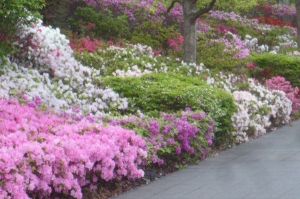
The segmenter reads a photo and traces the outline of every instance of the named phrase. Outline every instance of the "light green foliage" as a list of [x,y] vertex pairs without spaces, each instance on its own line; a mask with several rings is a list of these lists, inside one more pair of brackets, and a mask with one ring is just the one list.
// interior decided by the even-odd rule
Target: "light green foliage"
[[108,77],[104,78],[104,84],[111,87],[123,97],[128,97],[130,105],[129,111],[134,114],[138,109],[148,115],[157,116],[161,111],[166,112],[172,112],[181,110],[189,106],[194,110],[203,110],[213,118],[216,125],[215,133],[216,133],[218,139],[228,138],[228,133],[232,128],[230,119],[236,108],[232,96],[228,93],[219,89],[211,87],[197,77],[178,75],[170,73],[160,73],[156,74],[148,74],[141,77],[129,77],[125,78],[115,77]]
[[[31,22],[36,20],[36,17],[40,17],[38,11],[42,9],[44,5],[44,0],[0,0],[0,57],[1,57],[15,50],[11,44],[16,35],[15,34],[21,24],[28,24]],[[29,18],[27,17],[32,16]]]

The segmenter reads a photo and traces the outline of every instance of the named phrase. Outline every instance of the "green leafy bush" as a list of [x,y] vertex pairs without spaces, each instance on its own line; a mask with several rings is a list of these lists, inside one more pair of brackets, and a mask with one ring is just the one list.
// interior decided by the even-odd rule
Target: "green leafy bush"
[[171,37],[176,37],[178,30],[176,27],[173,26],[165,27],[162,23],[149,20],[144,22],[139,26],[134,27],[133,35],[131,41],[137,43],[145,44],[155,49],[160,48],[162,48],[163,51],[167,53],[168,51],[169,44],[168,43],[168,39]]
[[[114,15],[112,11],[108,9],[103,10],[97,10],[95,7],[89,6],[85,7],[77,7],[75,12],[73,16],[69,20],[70,25],[72,30],[78,33],[83,36],[86,36],[89,32],[89,36],[93,36],[99,38],[107,39],[116,38],[123,38],[130,39],[131,36],[128,21],[128,17],[126,14],[122,15]],[[93,24],[93,29],[88,26],[91,24]]]
[[148,115],[154,116],[158,116],[160,112],[175,112],[184,109],[185,107],[189,107],[193,110],[202,110],[209,114],[214,120],[216,127],[215,131],[217,140],[221,140],[229,137],[228,133],[232,128],[230,119],[236,108],[232,96],[228,93],[219,89],[211,87],[197,77],[188,77],[181,75],[169,73],[165,74],[162,73],[158,74],[148,74],[141,77],[128,77],[124,78],[116,77],[108,77],[104,78],[104,84],[111,87],[123,97],[127,97],[129,102],[129,110],[132,114],[139,110]]
[[202,35],[198,37],[199,39],[197,45],[197,63],[203,63],[205,67],[209,68],[212,72],[216,72],[217,73],[221,71],[226,72],[236,73],[240,74],[244,72],[245,65],[246,63],[246,59],[237,58],[233,58],[234,52],[224,52],[225,44],[220,42],[212,42],[208,39],[207,39],[206,35]]
[[258,79],[263,79],[268,78],[275,75],[279,75],[285,78],[286,80],[291,82],[291,83],[294,87],[296,86],[300,87],[300,58],[295,56],[290,55],[278,54],[263,53],[261,54],[253,54],[250,58],[253,62],[257,69],[257,70],[253,72],[252,76]]
[[[10,53],[15,50],[12,45],[14,39],[16,39],[16,33],[22,24],[28,24],[33,21],[35,21],[37,17],[40,17],[39,10],[41,10],[44,5],[44,0],[27,0],[25,1],[15,0],[0,1],[0,57]],[[27,17],[32,16],[31,19]]]

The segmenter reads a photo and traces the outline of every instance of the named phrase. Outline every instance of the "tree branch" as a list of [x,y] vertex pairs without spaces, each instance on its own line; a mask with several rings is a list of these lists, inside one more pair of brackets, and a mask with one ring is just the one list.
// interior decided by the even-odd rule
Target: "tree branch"
[[211,1],[208,6],[204,7],[206,8],[201,9],[195,13],[191,20],[192,20],[194,21],[202,15],[210,11],[213,7],[216,2],[216,0],[211,0]]
[[167,13],[174,7],[175,3],[180,3],[181,5],[183,0],[173,0],[167,11]]

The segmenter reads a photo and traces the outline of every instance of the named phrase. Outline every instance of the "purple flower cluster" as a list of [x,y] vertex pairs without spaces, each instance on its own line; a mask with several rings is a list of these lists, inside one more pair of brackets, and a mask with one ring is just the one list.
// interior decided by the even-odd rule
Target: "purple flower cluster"
[[212,144],[214,125],[212,121],[207,117],[205,112],[194,112],[188,109],[177,114],[173,114],[161,113],[159,118],[138,117],[134,116],[118,120],[113,120],[111,119],[108,121],[110,125],[121,125],[126,128],[136,130],[136,132],[141,132],[148,145],[147,151],[149,156],[148,163],[155,163],[162,164],[167,159],[174,157],[174,155],[182,160],[188,156],[196,158],[193,160],[196,161],[200,158],[205,158],[209,152]]

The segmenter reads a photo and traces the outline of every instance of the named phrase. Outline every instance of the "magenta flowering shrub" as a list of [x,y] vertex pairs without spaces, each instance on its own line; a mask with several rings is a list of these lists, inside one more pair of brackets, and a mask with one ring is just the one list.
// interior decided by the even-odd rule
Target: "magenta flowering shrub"
[[[137,136],[133,130],[128,130],[115,126],[104,126],[84,120],[77,122],[64,118],[59,117],[49,112],[43,112],[27,105],[20,105],[18,101],[14,99],[2,99],[0,102],[0,160],[0,184],[0,198],[31,198],[37,196],[40,198],[47,197],[53,192],[62,193],[66,195],[70,195],[78,199],[82,198],[81,187],[88,185],[92,187],[100,180],[109,180],[125,176],[129,178],[138,178],[143,176],[143,171],[137,168],[148,154],[145,150],[146,142],[139,136]],[[40,100],[38,98],[30,105],[34,106],[40,104]]]
[[266,81],[265,83],[269,90],[273,91],[274,90],[279,90],[284,92],[289,100],[291,100],[292,104],[292,114],[295,114],[298,110],[299,112],[300,102],[300,92],[298,87],[292,87],[292,86],[289,81],[286,81],[284,77],[279,76],[275,76],[267,80]]
[[141,134],[146,141],[148,146],[147,150],[148,154],[148,163],[155,163],[162,164],[167,161],[174,161],[179,162],[186,161],[195,162],[202,158],[206,157],[210,151],[210,147],[213,143],[213,136],[214,124],[211,118],[210,120],[205,112],[194,112],[188,109],[177,114],[161,113],[160,118],[150,118],[143,116],[140,117],[136,116],[131,116],[123,119],[115,120],[110,119],[108,123],[112,125],[120,125],[126,128],[135,130],[139,134]]
[[[224,37],[217,39],[211,39],[212,42],[220,42],[225,44],[225,47],[223,52],[227,52],[232,53],[234,58],[244,58],[250,55],[250,51],[246,43],[239,38],[239,36],[234,34],[229,31],[227,31]],[[229,39],[227,38],[228,36],[232,38]]]
[[176,51],[177,51],[181,50],[182,44],[183,46],[184,38],[181,34],[177,34],[176,37],[176,38],[171,37],[168,39],[168,43],[171,48]]

